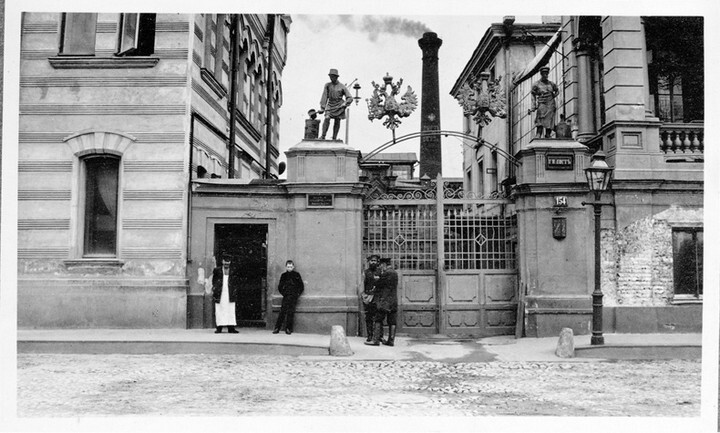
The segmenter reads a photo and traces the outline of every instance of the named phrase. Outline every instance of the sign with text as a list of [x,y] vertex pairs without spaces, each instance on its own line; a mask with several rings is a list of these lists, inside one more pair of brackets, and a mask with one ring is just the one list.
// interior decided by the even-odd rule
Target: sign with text
[[572,154],[548,154],[546,160],[546,170],[572,170],[574,167],[574,160]]
[[307,194],[307,208],[330,208],[334,207],[334,198],[333,194]]

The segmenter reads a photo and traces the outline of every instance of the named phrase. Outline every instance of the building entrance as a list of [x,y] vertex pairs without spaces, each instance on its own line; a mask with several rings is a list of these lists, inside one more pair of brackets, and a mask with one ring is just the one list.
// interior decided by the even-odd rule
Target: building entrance
[[218,224],[214,225],[215,234],[214,257],[221,257],[223,253],[229,253],[233,258],[233,263],[240,275],[241,284],[236,305],[236,318],[238,326],[253,327],[266,327],[265,309],[267,282],[267,244],[268,228],[267,224]]

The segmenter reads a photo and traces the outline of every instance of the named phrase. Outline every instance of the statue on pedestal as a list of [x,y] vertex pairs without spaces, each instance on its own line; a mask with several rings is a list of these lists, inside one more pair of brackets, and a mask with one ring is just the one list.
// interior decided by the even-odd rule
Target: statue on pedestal
[[313,109],[308,110],[309,119],[305,119],[305,128],[304,139],[315,140],[318,138],[320,122],[317,118],[317,112]]
[[332,140],[337,140],[341,120],[346,118],[345,110],[353,102],[353,98],[346,86],[338,82],[339,73],[337,69],[330,69],[329,76],[331,81],[325,84],[320,103],[320,109],[317,114],[325,114],[325,118],[323,122],[321,139],[325,141],[330,122],[330,119],[334,119]]
[[533,107],[530,111],[537,111],[535,122],[536,130],[536,137],[541,138],[550,138],[555,128],[555,121],[556,107],[555,98],[559,93],[557,85],[548,79],[549,71],[549,67],[545,66],[540,67],[541,79],[534,83],[531,91]]

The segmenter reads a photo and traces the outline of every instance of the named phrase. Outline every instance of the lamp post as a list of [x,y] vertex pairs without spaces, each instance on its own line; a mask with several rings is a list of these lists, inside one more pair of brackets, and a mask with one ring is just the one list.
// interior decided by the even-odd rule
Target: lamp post
[[600,202],[602,192],[608,191],[613,169],[608,166],[605,160],[605,155],[602,151],[598,151],[592,156],[590,166],[584,170],[589,188],[594,194],[594,202],[590,203],[582,202],[583,205],[591,204],[593,207],[594,218],[595,258],[594,262],[595,266],[594,290],[592,294],[592,303],[593,315],[591,345],[604,345],[604,340],[602,326],[603,295],[601,289],[601,215],[603,203]]
[[[350,112],[350,104],[346,108],[346,119],[345,140],[345,144],[348,145],[349,143],[349,134]],[[350,83],[355,85],[352,87],[355,91],[355,95],[353,99],[356,105],[357,105],[361,97],[359,97],[358,93],[361,87],[357,82],[357,78]]]

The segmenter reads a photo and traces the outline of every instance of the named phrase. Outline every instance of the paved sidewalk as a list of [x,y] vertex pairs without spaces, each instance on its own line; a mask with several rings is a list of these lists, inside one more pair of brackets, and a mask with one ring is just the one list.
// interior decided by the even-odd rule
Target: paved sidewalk
[[[456,340],[445,338],[412,338],[405,336],[397,336],[394,347],[364,345],[364,337],[347,337],[354,354],[346,357],[331,357],[327,355],[303,355],[298,358],[309,360],[423,360],[453,362],[509,361],[544,362],[550,361],[577,362],[594,362],[606,359],[615,359],[607,351],[600,353],[598,358],[581,357],[571,358],[558,358],[554,353],[558,337],[515,339],[512,335],[471,340]],[[212,329],[64,329],[42,330],[18,330],[18,343],[111,343],[115,342],[132,343],[188,343],[260,345],[270,350],[274,347],[292,348],[299,347],[328,349],[331,335],[296,333],[290,335],[273,333],[264,329],[241,328],[239,334],[214,334]],[[605,348],[693,348],[697,350],[701,345],[701,334],[605,334]],[[579,351],[590,347],[590,335],[575,336],[575,347]]]

